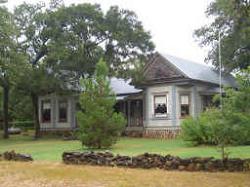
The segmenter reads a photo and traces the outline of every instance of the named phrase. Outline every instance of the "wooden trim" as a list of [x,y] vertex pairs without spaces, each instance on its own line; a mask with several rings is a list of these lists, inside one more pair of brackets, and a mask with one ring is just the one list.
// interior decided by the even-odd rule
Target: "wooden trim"
[[145,76],[146,72],[147,74],[148,68],[149,66],[154,63],[160,61],[164,62],[171,66],[177,73],[181,75],[182,76],[177,76],[180,77],[190,78],[186,75],[186,74],[177,67],[170,62],[170,61],[160,54],[161,53],[156,52],[146,65],[144,69],[143,70],[143,76]]
[[[52,99],[50,98],[44,98],[46,99],[41,99],[41,123],[51,123],[52,121]],[[46,102],[50,103],[50,120],[46,121],[44,120],[43,115],[43,110],[44,102]]]
[[[191,92],[189,91],[180,91],[178,92],[179,96],[179,117],[180,119],[184,119],[188,117],[190,117],[191,109],[191,105],[192,101],[191,96]],[[188,96],[189,104],[188,102],[189,113],[188,115],[182,116],[181,113],[181,105],[182,107],[181,100],[181,96]],[[186,103],[185,105],[187,105]]]
[[[69,102],[68,98],[59,98],[57,101],[57,111],[58,123],[68,123],[69,119],[69,113],[70,115],[69,106]],[[64,120],[60,119],[60,101],[62,101],[66,103],[66,119]]]
[[[169,93],[167,92],[159,92],[157,93],[152,93],[153,95],[153,119],[167,119],[168,117],[168,113],[169,109],[168,105],[169,101],[168,97]],[[158,97],[165,97],[166,99],[166,116],[156,116],[155,111],[156,107],[155,106],[155,98]]]

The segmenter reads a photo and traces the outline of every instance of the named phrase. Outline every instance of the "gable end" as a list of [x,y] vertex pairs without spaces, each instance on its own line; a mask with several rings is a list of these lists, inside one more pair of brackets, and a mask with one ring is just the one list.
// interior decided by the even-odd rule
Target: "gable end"
[[155,55],[147,65],[144,70],[144,79],[145,81],[164,80],[173,80],[185,78],[189,78],[186,75],[179,70],[162,56],[158,54],[155,54]]

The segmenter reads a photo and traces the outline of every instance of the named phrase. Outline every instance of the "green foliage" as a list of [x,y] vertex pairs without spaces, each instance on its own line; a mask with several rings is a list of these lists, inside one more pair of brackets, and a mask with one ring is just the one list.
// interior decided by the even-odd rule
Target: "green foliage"
[[80,103],[82,111],[78,112],[77,117],[80,128],[78,134],[78,136],[83,145],[93,148],[98,148],[109,147],[113,145],[117,140],[125,124],[125,120],[122,114],[114,112],[115,97],[110,87],[110,84],[107,78],[108,74],[108,69],[104,61],[100,60],[97,65],[94,77],[86,79],[82,81],[82,85],[84,90],[80,97]]
[[197,145],[200,144],[207,144],[216,145],[219,143],[218,140],[219,137],[221,132],[220,130],[223,126],[222,114],[221,113],[218,109],[210,109],[205,112],[201,114],[198,118],[189,118],[184,120],[181,125],[182,131],[182,136],[185,140],[190,141]]
[[11,89],[13,90],[10,90],[10,94],[9,109],[10,117],[11,121],[32,121],[33,119],[33,111],[32,102],[30,96],[22,93],[15,89]]
[[10,123],[10,126],[15,128],[19,128],[23,130],[24,131],[33,130],[34,128],[34,122],[32,121],[14,121]]
[[211,17],[215,20],[210,24],[206,25],[195,31],[194,35],[199,41],[201,46],[209,46],[211,47],[206,60],[211,60],[213,64],[217,67],[219,66],[218,61],[218,39],[219,31],[221,34],[221,54],[224,67],[226,71],[229,71],[241,69],[246,69],[250,64],[250,6],[250,2],[245,0],[215,0],[208,7],[206,12],[207,16]]
[[226,89],[226,93],[224,98],[222,100],[222,109],[211,109],[203,113],[197,118],[192,118],[184,120],[181,126],[183,138],[196,144],[215,144],[220,146],[222,153],[224,159],[225,155],[225,147],[231,144],[242,145],[246,144],[250,144],[250,92],[250,66],[247,70],[243,70],[242,72],[238,74],[238,80],[239,86],[238,90],[230,89]]
[[105,13],[98,4],[94,4],[84,3],[85,4],[72,5],[68,7],[63,6],[50,14],[51,18],[48,23],[50,25],[54,25],[52,36],[51,45],[47,46],[49,51],[54,51],[54,55],[48,56],[48,61],[60,60],[60,66],[66,67],[80,73],[84,73],[93,74],[97,60],[103,58],[108,64],[111,71],[110,73],[122,73],[132,59],[144,57],[155,49],[151,39],[150,33],[145,31],[140,21],[138,21],[136,14],[132,11],[120,9],[116,6],[112,7]]

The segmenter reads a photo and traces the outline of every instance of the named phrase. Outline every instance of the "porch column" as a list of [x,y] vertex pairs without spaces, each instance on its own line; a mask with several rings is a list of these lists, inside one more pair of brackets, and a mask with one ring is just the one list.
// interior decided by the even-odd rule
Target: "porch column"
[[132,101],[128,100],[128,127],[130,127],[131,123],[131,102]]
[[177,86],[173,85],[171,87],[171,103],[172,105],[171,110],[171,114],[170,114],[172,121],[172,125],[175,126],[176,126],[176,105],[177,107],[176,102],[176,87]]
[[198,116],[197,113],[197,96],[198,98],[197,92],[197,88],[198,87],[194,86],[192,88],[191,100],[192,104],[191,103],[192,109],[192,116],[196,118]]

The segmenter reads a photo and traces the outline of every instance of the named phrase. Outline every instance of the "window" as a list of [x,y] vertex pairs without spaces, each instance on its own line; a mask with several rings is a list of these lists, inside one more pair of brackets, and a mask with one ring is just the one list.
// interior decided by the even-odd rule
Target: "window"
[[167,117],[167,99],[166,95],[156,95],[158,96],[154,96],[154,113],[155,117]]
[[67,111],[68,105],[67,100],[59,100],[59,105],[58,103],[59,107],[59,122],[67,122]]
[[206,96],[202,96],[203,107],[203,111],[205,111],[209,108],[213,107],[217,107],[217,109],[220,105],[218,101],[215,101],[214,103],[213,99],[213,95],[204,95]]
[[45,100],[43,101],[42,102],[42,107],[41,111],[42,115],[42,121],[43,123],[47,123],[51,122],[51,101],[49,100]]
[[189,115],[190,113],[190,102],[189,95],[181,95],[180,98],[181,110],[180,114],[181,112],[181,117],[184,117]]

